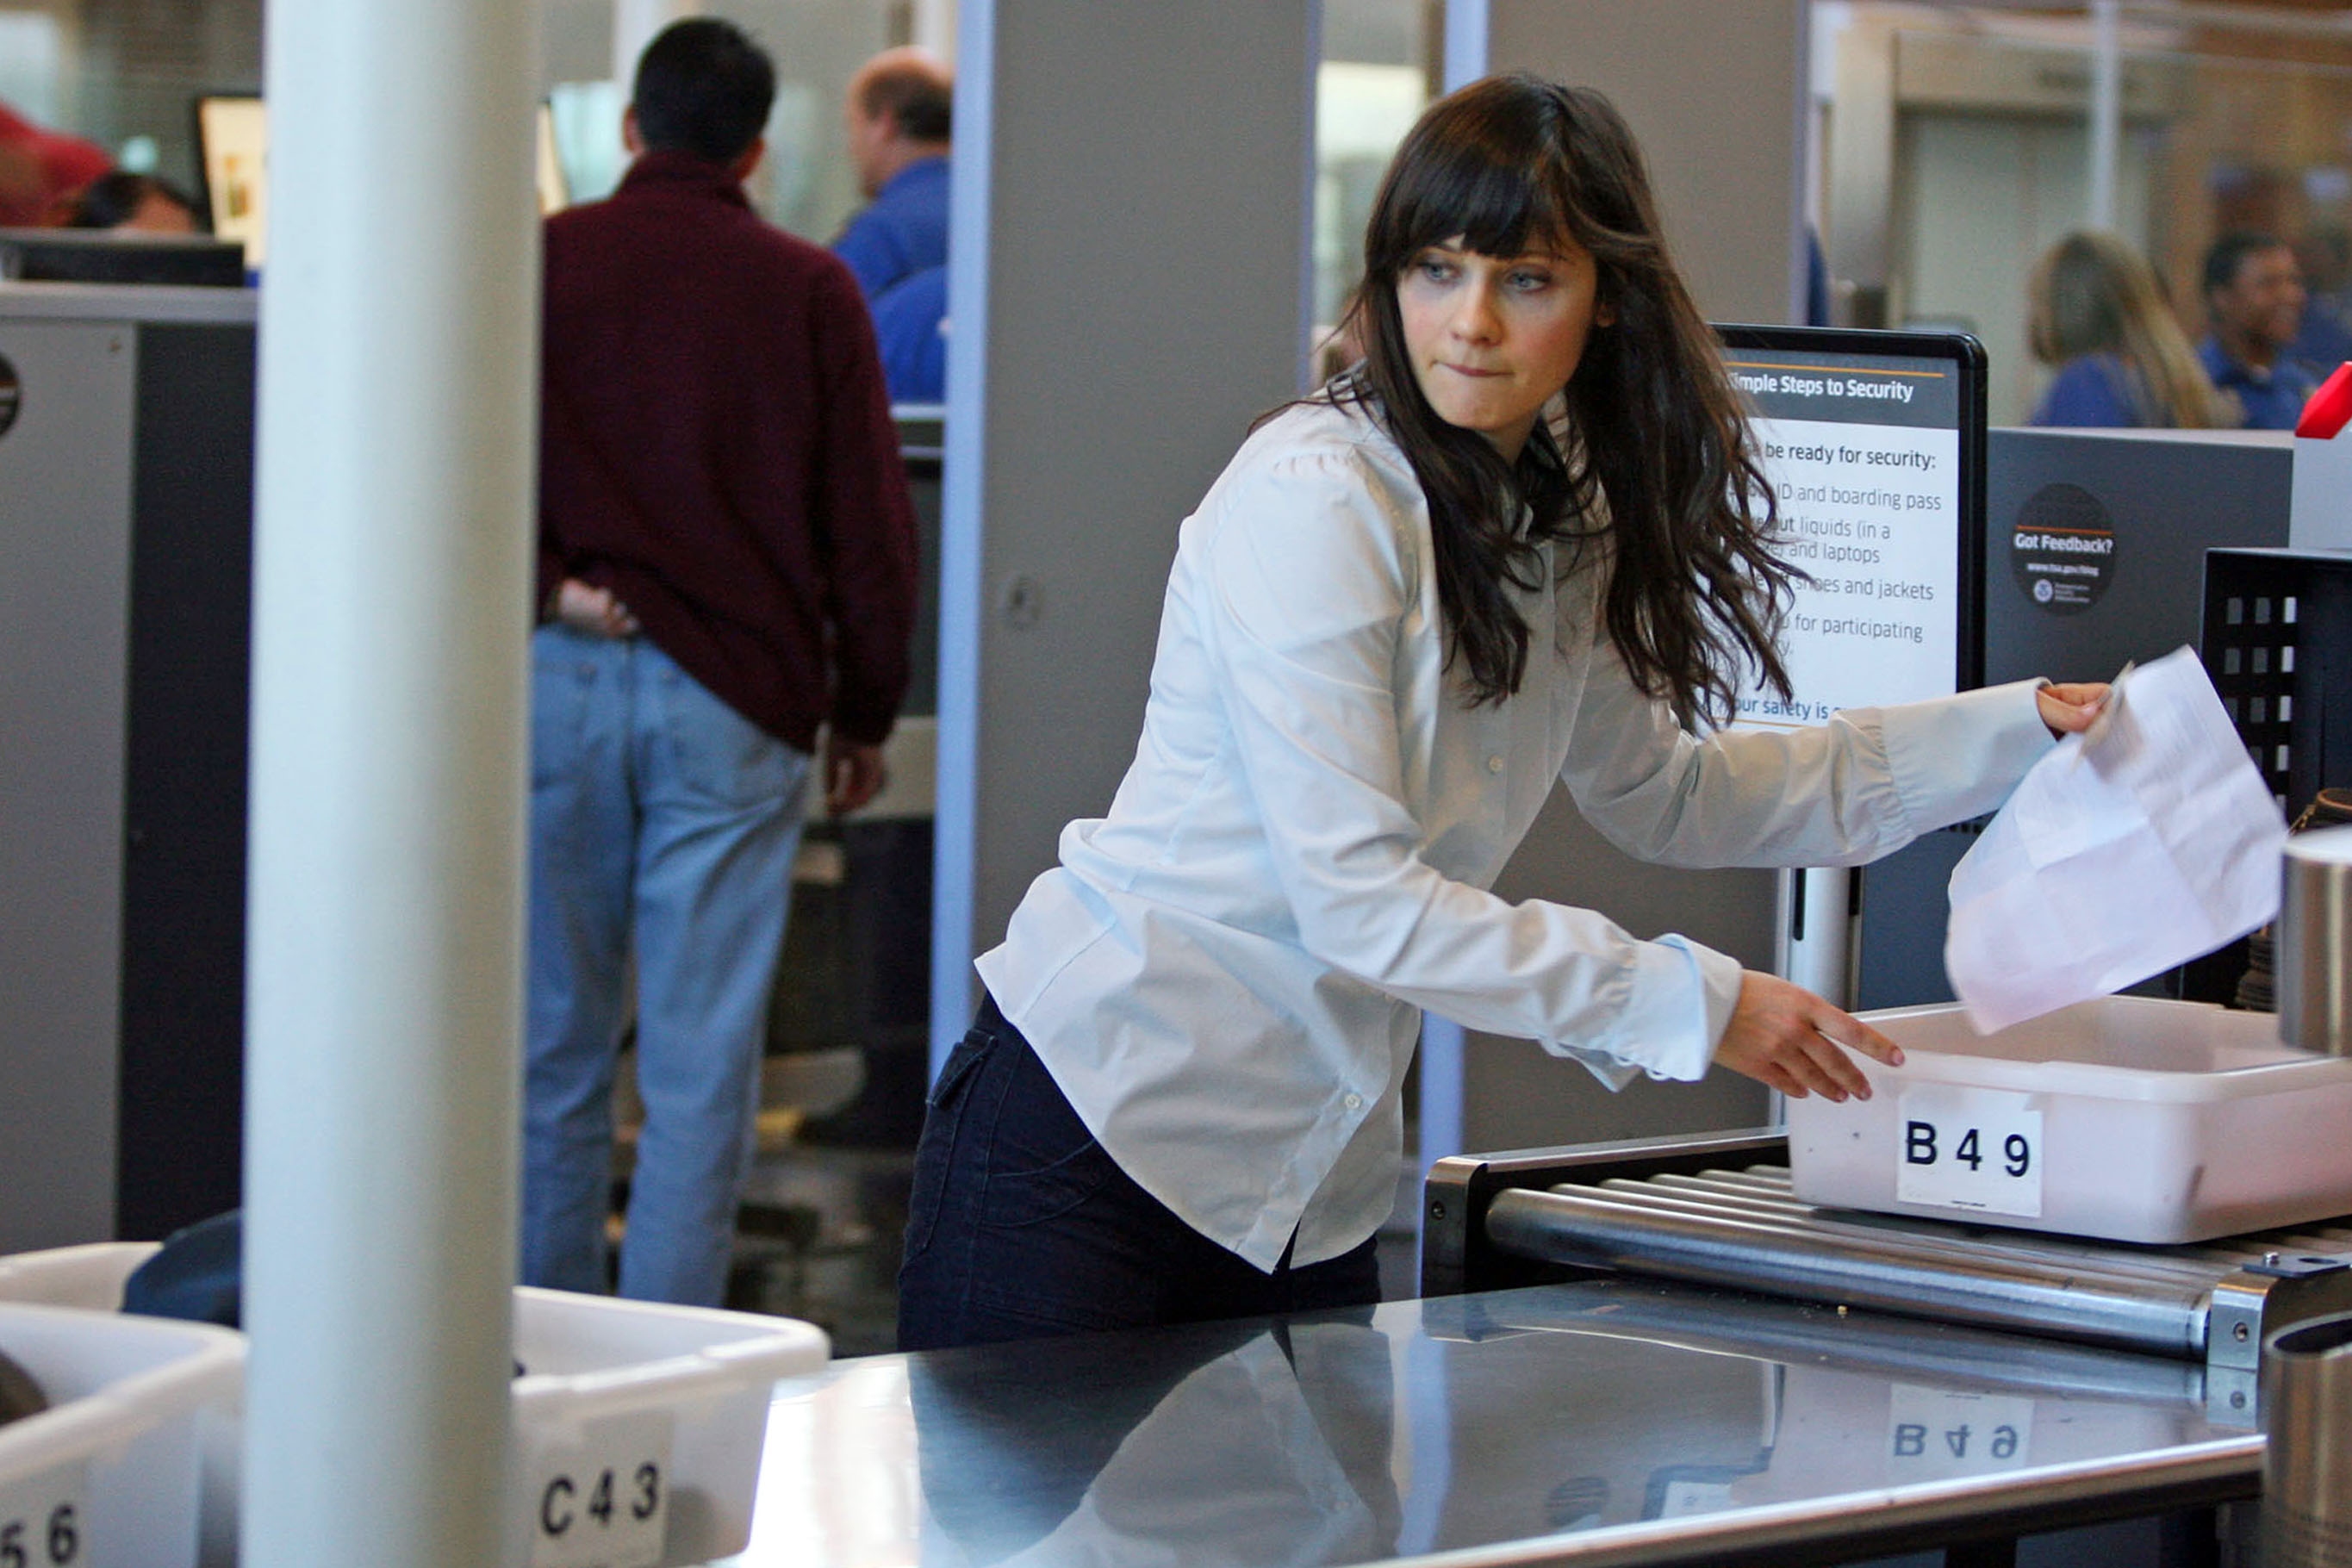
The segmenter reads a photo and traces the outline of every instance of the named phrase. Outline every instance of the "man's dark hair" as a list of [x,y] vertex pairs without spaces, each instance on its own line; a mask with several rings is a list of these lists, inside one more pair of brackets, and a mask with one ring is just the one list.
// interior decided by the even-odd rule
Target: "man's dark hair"
[[946,142],[951,138],[952,89],[930,72],[919,67],[877,69],[861,89],[858,108],[868,119],[888,116],[905,139],[920,142]]
[[694,18],[674,23],[655,38],[639,59],[632,98],[639,136],[649,150],[686,153],[712,163],[728,163],[740,156],[762,132],[775,95],[775,73],[769,56],[737,26],[719,19]]
[[150,194],[159,195],[187,211],[199,228],[205,227],[193,200],[169,184],[153,176],[116,169],[97,178],[80,191],[67,219],[67,227],[110,230],[131,220]]
[[2255,230],[2235,230],[2221,235],[2207,251],[2202,268],[2203,290],[2207,295],[2233,284],[2249,256],[2283,247],[2285,242],[2271,233]]

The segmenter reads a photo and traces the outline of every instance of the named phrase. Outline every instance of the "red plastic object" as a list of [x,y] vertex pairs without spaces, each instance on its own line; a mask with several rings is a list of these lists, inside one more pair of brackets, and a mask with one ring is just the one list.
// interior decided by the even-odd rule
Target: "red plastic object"
[[2307,400],[2295,428],[2296,437],[2331,440],[2352,421],[2352,362],[2339,365]]

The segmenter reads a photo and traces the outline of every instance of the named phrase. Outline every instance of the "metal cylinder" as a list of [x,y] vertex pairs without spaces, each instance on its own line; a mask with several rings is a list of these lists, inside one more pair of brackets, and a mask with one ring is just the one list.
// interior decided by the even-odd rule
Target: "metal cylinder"
[[2352,1055],[2352,826],[2303,833],[2286,840],[2275,970],[2280,1038],[2289,1045],[2335,1055]]
[[1864,1240],[1799,1226],[1672,1213],[1592,1189],[1556,1188],[1548,1192],[1517,1189],[1496,1194],[1486,1212],[1486,1237],[1504,1253],[1794,1298],[2032,1332],[2188,1359],[2204,1354],[2209,1290],[2196,1280],[2166,1281],[2103,1273],[2090,1258],[2073,1263],[1945,1249],[1931,1240],[1896,1234]]
[[2261,1562],[2264,1568],[2352,1568],[2352,1312],[2313,1320],[2278,1332],[2265,1341],[2262,1375],[2262,1407],[2266,1440],[2263,1468]]

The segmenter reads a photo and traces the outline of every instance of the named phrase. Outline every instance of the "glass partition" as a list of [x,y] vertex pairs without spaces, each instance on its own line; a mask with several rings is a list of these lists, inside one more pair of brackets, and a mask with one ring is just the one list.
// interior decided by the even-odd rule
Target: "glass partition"
[[1319,380],[1354,356],[1343,346],[1327,342],[1361,269],[1362,237],[1381,176],[1397,144],[1433,96],[1438,75],[1443,5],[1432,0],[1325,0],[1321,55],[1317,81],[1312,303]]
[[2330,19],[2138,5],[2122,6],[2117,38],[2115,154],[2105,174],[2112,203],[2102,225],[2094,212],[2097,32],[2087,14],[2022,16],[1989,7],[1902,5],[1816,5],[1816,164],[1810,207],[1826,243],[1836,319],[1842,324],[1971,331],[1984,342],[1990,361],[1990,411],[1994,425],[2023,422],[2053,374],[2027,347],[2028,280],[2038,257],[2071,231],[2109,227],[2149,258],[2190,339],[2206,331],[2200,270],[2207,247],[2231,229],[2265,230],[2297,247],[2316,312],[2347,308],[2347,231],[2352,231],[2352,33]]

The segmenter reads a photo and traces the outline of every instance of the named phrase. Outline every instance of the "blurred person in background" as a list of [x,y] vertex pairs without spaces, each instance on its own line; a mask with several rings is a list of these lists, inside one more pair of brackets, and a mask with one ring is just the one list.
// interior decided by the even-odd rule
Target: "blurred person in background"
[[75,195],[111,168],[112,159],[102,147],[89,141],[43,129],[0,103],[0,226],[53,226],[63,222]]
[[614,196],[554,215],[545,222],[538,626],[533,634],[527,1059],[521,1271],[526,1283],[585,1292],[605,1289],[614,1153],[613,1090],[634,960],[637,1080],[645,1108],[618,1268],[622,1296],[705,1306],[723,1300],[738,1207],[753,1153],[761,1058],[810,787],[838,815],[866,805],[885,784],[883,747],[906,689],[916,586],[916,525],[865,304],[841,260],[761,221],[740,187],[760,159],[775,80],[768,56],[730,23],[701,17],[672,24],[644,52],[625,130],[635,158]]
[[2150,265],[2126,242],[2111,233],[2088,231],[2069,235],[2042,256],[2030,279],[2029,343],[2036,358],[2058,371],[2027,423],[2033,426],[2074,427],[2235,427],[2241,412],[2217,391],[2162,295],[2159,282]]
[[103,174],[85,187],[76,198],[66,221],[67,226],[85,229],[185,235],[202,232],[192,200],[162,180],[150,175],[118,170]]
[[938,402],[942,396],[953,80],[947,66],[923,48],[898,47],[876,56],[857,70],[847,88],[845,115],[849,154],[868,205],[851,218],[831,247],[854,272],[873,312],[892,399],[900,402]]
[[2264,232],[2240,230],[2222,235],[2207,252],[2202,277],[2210,331],[2198,349],[2200,361],[2215,385],[2236,398],[2243,411],[2245,428],[2293,429],[2319,378],[2286,353],[2300,331],[2306,298],[2295,253],[2284,240]]
[[2294,243],[2307,296],[2300,329],[2286,353],[2323,380],[2340,365],[2352,361],[2352,298],[2347,298],[2347,285],[2352,285],[2352,237],[2342,226],[2323,225],[2308,230]]
[[944,264],[914,272],[871,300],[871,310],[887,383],[894,403],[940,403],[945,395],[948,270]]

